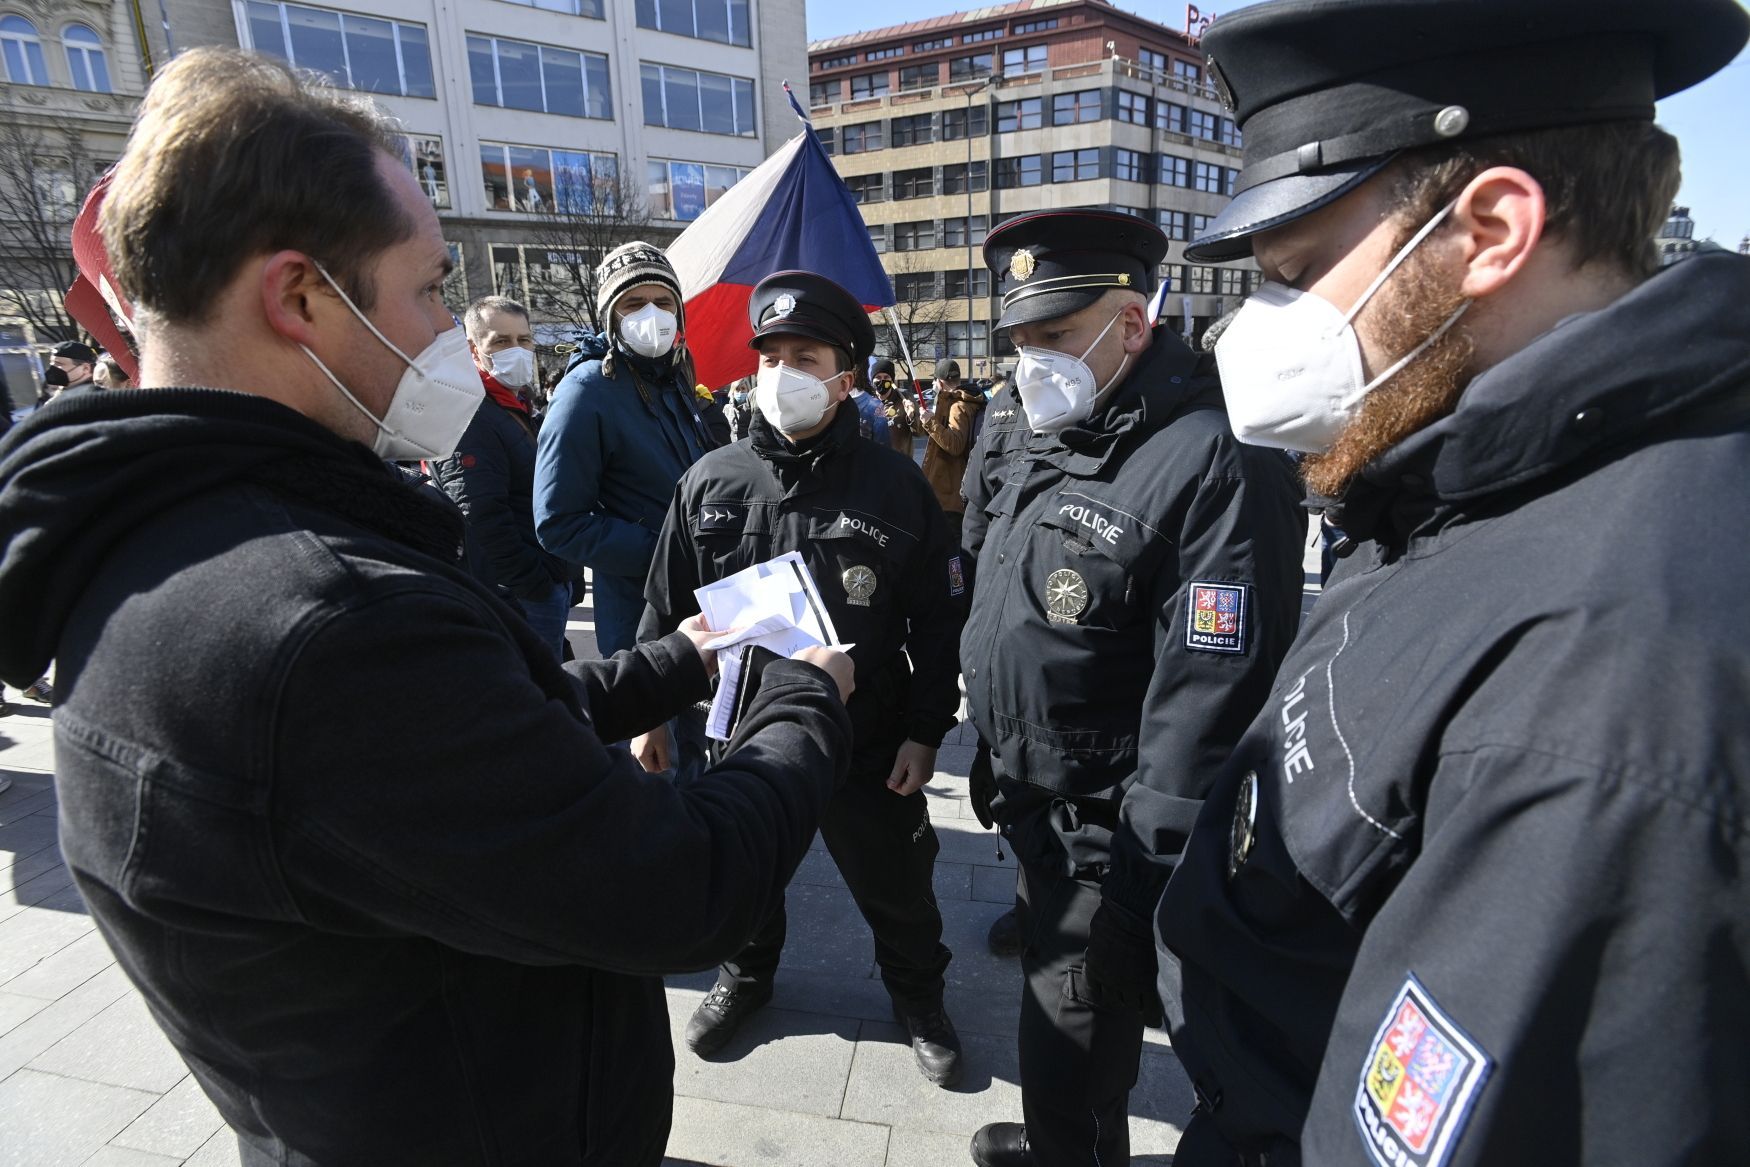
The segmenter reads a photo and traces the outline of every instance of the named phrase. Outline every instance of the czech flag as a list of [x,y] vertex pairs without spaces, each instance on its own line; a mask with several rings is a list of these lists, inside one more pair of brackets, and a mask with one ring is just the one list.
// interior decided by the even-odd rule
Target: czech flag
[[895,303],[893,289],[855,203],[786,82],[784,89],[805,129],[715,201],[669,247],[666,254],[679,275],[685,306],[686,345],[695,362],[697,382],[716,389],[756,371],[758,353],[747,347],[753,333],[746,314],[752,290],[762,278],[782,270],[807,270],[835,280],[872,312]]

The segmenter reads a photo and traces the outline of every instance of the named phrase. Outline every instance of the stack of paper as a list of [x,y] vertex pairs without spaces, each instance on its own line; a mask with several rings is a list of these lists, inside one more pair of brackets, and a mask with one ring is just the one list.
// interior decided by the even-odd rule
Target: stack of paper
[[840,644],[816,585],[798,553],[790,552],[694,591],[708,627],[725,631],[706,645],[718,653],[719,683],[707,723],[707,736],[720,741],[728,740],[733,728],[731,721],[740,685],[743,655],[749,645],[759,645],[784,658],[810,646],[850,648]]

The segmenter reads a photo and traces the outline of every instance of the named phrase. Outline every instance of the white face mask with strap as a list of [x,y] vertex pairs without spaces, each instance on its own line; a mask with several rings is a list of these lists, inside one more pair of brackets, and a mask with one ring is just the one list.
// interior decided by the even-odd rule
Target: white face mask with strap
[[1097,398],[1122,375],[1128,363],[1128,351],[1113,376],[1103,385],[1095,385],[1095,375],[1085,361],[1123,315],[1122,309],[1107,324],[1079,357],[1058,351],[1028,346],[1018,346],[1019,358],[1015,374],[1015,385],[1030,426],[1036,432],[1057,432],[1089,417]]
[[367,318],[319,263],[317,270],[370,332],[406,364],[384,417],[375,417],[306,345],[298,345],[351,404],[378,429],[371,449],[380,458],[393,461],[442,460],[451,456],[484,397],[485,390],[463,329],[457,326],[440,333],[416,358],[409,358]]

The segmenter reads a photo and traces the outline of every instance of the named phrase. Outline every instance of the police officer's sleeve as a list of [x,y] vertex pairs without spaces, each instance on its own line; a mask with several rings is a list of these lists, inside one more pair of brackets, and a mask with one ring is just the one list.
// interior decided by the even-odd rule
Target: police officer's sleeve
[[[1297,625],[1302,583],[1300,559],[1305,527],[1299,490],[1288,462],[1274,451],[1235,447],[1225,436],[1209,474],[1201,481],[1173,542],[1177,549],[1154,575],[1151,600],[1155,613],[1155,668],[1142,705],[1136,780],[1124,796],[1104,898],[1149,920],[1219,767],[1261,707]],[[1191,608],[1199,603],[1228,608],[1235,619],[1232,632],[1198,633]]]
[[904,612],[908,623],[907,650],[913,669],[910,708],[906,712],[907,739],[936,748],[955,723],[959,704],[959,639],[966,615],[963,572],[957,576],[951,562],[958,553],[939,503],[919,470],[914,467],[909,477],[915,479],[916,510],[922,515],[922,540],[907,564],[902,587]]
[[645,586],[646,608],[636,633],[640,643],[661,638],[675,631],[681,622],[698,612],[694,591],[702,585],[695,544],[691,534],[687,500],[693,476],[690,471],[677,485],[656,544]]
[[470,533],[487,563],[491,580],[518,596],[534,595],[568,574],[562,569],[550,570],[551,558],[528,542],[510,503],[510,458],[499,435],[495,433],[487,410],[501,408],[492,402],[483,402],[451,457],[434,466],[436,480],[466,517]]
[[988,423],[975,441],[969,455],[961,487],[961,495],[965,502],[961,542],[963,551],[975,562],[981,550],[988,530],[986,507],[990,498],[989,484],[985,474],[985,465],[988,455],[988,446],[995,431]]
[[539,433],[534,493],[534,514],[538,541],[548,552],[569,563],[583,565],[615,575],[639,578],[643,577],[656,535],[638,524],[597,512],[601,482],[607,457],[599,412],[578,385],[558,395]]
[[[1668,775],[1500,745],[1478,744],[1438,759],[1417,855],[1368,926],[1340,1002],[1303,1133],[1305,1163],[1394,1163],[1393,1146],[1426,1164],[1437,1147],[1442,1167],[1506,1167],[1563,1162],[1750,1164],[1750,917],[1743,872],[1750,867],[1750,835],[1728,771],[1678,784]],[[1670,750],[1671,765],[1731,765],[1729,753],[1686,742]]]

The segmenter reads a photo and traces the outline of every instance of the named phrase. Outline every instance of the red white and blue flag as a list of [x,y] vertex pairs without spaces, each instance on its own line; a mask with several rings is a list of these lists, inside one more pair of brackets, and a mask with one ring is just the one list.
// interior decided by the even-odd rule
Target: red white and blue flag
[[746,314],[752,289],[761,279],[778,271],[804,270],[823,275],[841,285],[872,312],[895,303],[893,289],[855,203],[786,82],[784,89],[805,129],[715,201],[669,246],[667,254],[680,279],[685,307],[687,347],[695,362],[697,382],[716,388],[755,372],[758,355],[746,346],[753,333]]

